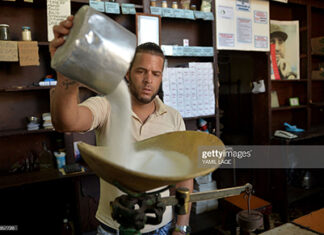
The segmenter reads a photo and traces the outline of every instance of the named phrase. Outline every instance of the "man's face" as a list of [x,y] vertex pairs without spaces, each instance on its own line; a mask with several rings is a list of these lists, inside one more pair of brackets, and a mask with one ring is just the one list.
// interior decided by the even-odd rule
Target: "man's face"
[[162,75],[164,62],[162,57],[148,53],[139,53],[137,54],[131,70],[126,74],[126,78],[129,82],[129,87],[131,95],[139,102],[143,104],[147,104],[151,102],[155,97],[159,90],[161,83],[162,79]]
[[276,55],[277,61],[280,59],[285,57],[285,41],[282,39],[278,37],[275,37],[271,38],[271,44],[275,44],[276,51]]

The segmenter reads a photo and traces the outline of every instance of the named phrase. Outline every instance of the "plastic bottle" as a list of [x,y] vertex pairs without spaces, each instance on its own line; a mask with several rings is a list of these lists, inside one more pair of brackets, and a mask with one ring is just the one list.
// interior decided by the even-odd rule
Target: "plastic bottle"
[[50,168],[54,168],[54,159],[53,155],[49,149],[48,150],[47,146],[45,142],[42,143],[43,148],[41,152],[39,154],[40,168],[43,169]]
[[67,218],[64,218],[63,221],[61,235],[72,235],[74,234],[73,231],[72,227]]

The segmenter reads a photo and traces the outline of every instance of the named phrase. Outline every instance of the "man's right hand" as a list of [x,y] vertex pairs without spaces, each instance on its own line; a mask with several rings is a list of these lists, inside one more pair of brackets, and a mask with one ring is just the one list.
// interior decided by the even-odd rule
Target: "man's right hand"
[[53,28],[54,38],[50,43],[49,50],[52,58],[55,53],[56,49],[63,45],[65,41],[64,36],[68,35],[72,26],[73,26],[73,22],[74,16],[68,16],[66,20],[62,21],[59,25],[55,25]]

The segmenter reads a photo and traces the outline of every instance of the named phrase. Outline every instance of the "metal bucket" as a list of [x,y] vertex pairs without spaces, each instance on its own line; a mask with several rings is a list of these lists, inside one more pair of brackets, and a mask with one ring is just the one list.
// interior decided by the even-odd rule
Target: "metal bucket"
[[73,25],[67,38],[64,44],[58,48],[51,62],[51,67],[62,74],[71,79],[82,83],[92,88],[100,93],[107,94],[114,90],[119,83],[124,77],[128,69],[136,48],[136,36],[119,24],[105,15],[96,11],[88,6],[83,6],[77,13],[74,18]]

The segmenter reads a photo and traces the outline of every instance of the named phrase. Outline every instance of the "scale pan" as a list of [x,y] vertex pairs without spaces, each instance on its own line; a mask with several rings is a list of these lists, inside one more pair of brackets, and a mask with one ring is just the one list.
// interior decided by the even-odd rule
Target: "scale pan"
[[82,142],[78,144],[79,149],[82,157],[92,170],[102,179],[112,184],[121,186],[134,192],[143,192],[163,186],[175,184],[179,182],[199,176],[207,174],[217,169],[219,165],[208,168],[199,166],[198,147],[203,146],[213,146],[212,150],[224,151],[225,147],[221,140],[215,136],[204,132],[192,131],[179,131],[175,132],[170,132],[140,141],[135,143],[135,149],[138,151],[150,149],[159,149],[178,152],[183,154],[189,158],[192,165],[190,172],[184,175],[173,175],[163,176],[151,175],[147,173],[126,168],[111,161],[104,157],[108,155],[108,147],[90,145]]

